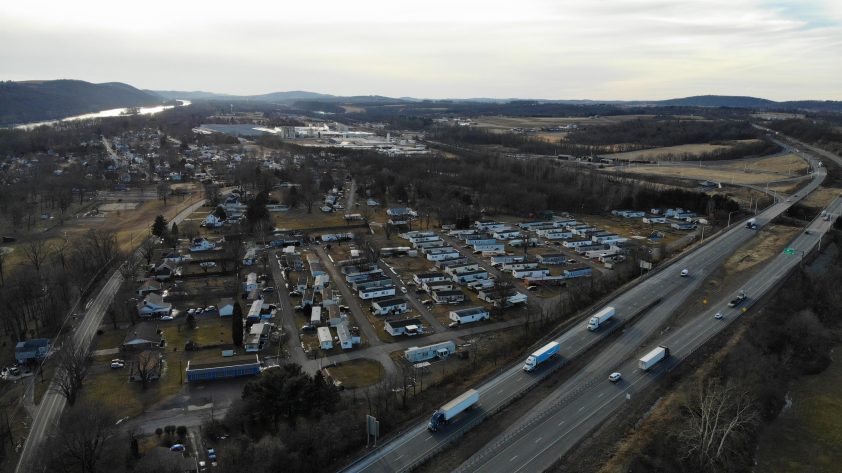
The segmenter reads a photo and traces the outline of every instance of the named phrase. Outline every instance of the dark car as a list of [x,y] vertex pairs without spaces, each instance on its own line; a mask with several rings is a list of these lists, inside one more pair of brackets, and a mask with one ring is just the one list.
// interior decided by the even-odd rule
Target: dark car
[[207,449],[208,459],[212,462],[218,461],[217,460],[217,455],[214,448],[209,448]]

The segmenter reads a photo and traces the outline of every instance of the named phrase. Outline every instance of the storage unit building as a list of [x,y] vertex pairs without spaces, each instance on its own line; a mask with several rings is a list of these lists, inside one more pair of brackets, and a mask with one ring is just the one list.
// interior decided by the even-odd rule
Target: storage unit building
[[186,370],[186,377],[188,382],[204,381],[245,376],[260,375],[260,363],[257,355],[251,355],[228,359],[224,361],[205,363],[196,363],[188,360]]

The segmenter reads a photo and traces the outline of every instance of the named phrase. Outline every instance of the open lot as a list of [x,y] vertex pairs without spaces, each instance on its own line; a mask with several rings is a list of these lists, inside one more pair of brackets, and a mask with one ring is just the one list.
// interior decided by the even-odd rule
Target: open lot
[[733,184],[761,184],[781,178],[780,174],[769,172],[756,172],[748,173],[740,169],[691,166],[661,166],[645,165],[612,169],[608,171],[620,171],[633,174],[665,176],[687,179],[704,180]]
[[475,120],[478,127],[485,128],[526,128],[549,127],[563,126],[571,124],[604,125],[639,119],[652,118],[654,115],[621,115],[619,116],[602,116],[593,118],[583,117],[518,117],[496,116],[483,116],[479,117]]
[[[729,273],[745,271],[765,261],[772,256],[782,251],[785,247],[787,243],[799,233],[801,229],[782,225],[766,225],[760,230],[758,235],[750,243],[738,249],[725,263],[724,268]],[[793,256],[794,259],[800,256]]]
[[799,201],[801,205],[809,207],[822,208],[826,207],[829,204],[842,193],[842,189],[834,188],[820,187],[808,195],[803,200]]
[[356,359],[327,367],[325,370],[331,378],[342,383],[345,388],[350,389],[364,387],[378,383],[384,377],[384,371],[382,366],[379,362],[368,359]]
[[[699,144],[689,144],[649,149],[630,151],[605,155],[608,158],[626,161],[631,160],[646,160],[651,161],[678,160],[690,158],[721,149],[726,149],[732,146],[717,144],[701,143]],[[756,140],[741,140],[741,142],[750,142]]]

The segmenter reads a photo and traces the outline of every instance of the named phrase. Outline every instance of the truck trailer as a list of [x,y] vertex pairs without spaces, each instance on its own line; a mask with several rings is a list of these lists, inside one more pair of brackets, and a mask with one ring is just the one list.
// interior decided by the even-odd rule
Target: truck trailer
[[523,370],[527,372],[531,372],[539,365],[553,356],[558,353],[560,346],[557,342],[550,342],[530,355],[526,360],[523,366]]
[[474,405],[479,401],[479,392],[473,389],[471,389],[446,404],[434,412],[428,424],[428,430],[435,432],[441,427],[449,423],[457,415]]
[[669,356],[669,348],[662,346],[660,346],[655,349],[651,351],[639,360],[639,368],[643,370],[649,370],[653,366],[665,358]]
[[615,310],[612,306],[607,306],[598,312],[593,316],[589,320],[587,326],[588,330],[593,331],[597,330],[600,326],[611,318],[615,315]]

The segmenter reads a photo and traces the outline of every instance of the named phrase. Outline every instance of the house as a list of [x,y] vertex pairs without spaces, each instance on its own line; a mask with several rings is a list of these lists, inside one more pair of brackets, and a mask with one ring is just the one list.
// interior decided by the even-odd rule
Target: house
[[404,356],[407,361],[411,363],[417,363],[436,358],[441,359],[445,359],[456,352],[456,346],[454,342],[450,341],[447,341],[421,347],[412,347],[404,351]]
[[532,261],[522,261],[518,262],[506,263],[500,266],[500,269],[505,272],[508,272],[516,270],[531,269],[535,269],[539,267],[539,263]]
[[438,304],[456,304],[464,302],[465,298],[464,293],[458,289],[453,290],[437,290],[432,292],[432,299]]
[[380,276],[356,282],[352,284],[355,290],[371,289],[371,288],[391,286],[393,285],[393,281],[390,277]]
[[652,214],[648,214],[643,217],[642,222],[648,224],[663,224],[667,223],[667,219],[665,216]]
[[540,236],[550,240],[560,240],[572,238],[575,235],[572,231],[556,229],[551,229],[547,230],[543,230],[538,232]]
[[501,266],[504,264],[516,262],[520,262],[524,261],[524,256],[504,255],[500,255],[491,257],[491,265],[497,267]]
[[503,240],[507,240],[515,238],[519,238],[521,235],[520,231],[510,228],[501,229],[494,231],[492,235],[495,238]]
[[645,215],[645,211],[629,210],[611,210],[612,215],[624,218],[639,218]]
[[388,333],[393,336],[405,335],[412,336],[424,333],[423,332],[423,327],[420,320],[417,318],[411,318],[407,319],[394,321],[386,321],[384,325],[384,330]]
[[459,258],[460,256],[459,251],[453,248],[443,248],[441,249],[431,250],[426,253],[426,259],[430,261],[441,261],[451,259]]
[[449,316],[450,319],[457,324],[461,324],[490,319],[490,312],[486,309],[482,307],[471,307],[465,309],[450,311]]
[[697,217],[697,213],[689,211],[679,208],[674,209],[667,209],[664,213],[664,217],[672,218],[680,220],[692,219]]
[[537,259],[539,263],[547,265],[556,265],[565,264],[567,257],[563,254],[558,253],[554,254],[548,254],[538,255]]
[[215,248],[216,244],[202,237],[197,237],[192,240],[189,250],[192,252],[199,252],[208,251]]
[[250,266],[256,264],[258,261],[258,257],[257,253],[258,251],[256,247],[250,247],[246,252],[242,260],[242,264],[245,266]]
[[488,279],[488,275],[487,271],[483,270],[472,271],[460,272],[453,276],[453,280],[458,283],[461,284],[484,279]]
[[145,279],[141,282],[141,286],[138,288],[137,293],[139,296],[143,296],[149,293],[154,292],[160,292],[162,289],[162,283],[154,279]]
[[476,263],[471,263],[465,262],[459,264],[449,265],[443,268],[445,273],[452,277],[458,274],[467,272],[480,270],[480,266]]
[[473,248],[475,252],[491,252],[499,254],[505,254],[505,243],[496,243],[496,239],[494,243],[474,244]]
[[366,300],[384,297],[393,296],[396,294],[394,286],[386,286],[382,287],[375,287],[367,289],[363,289],[359,290],[358,294],[361,299]]
[[674,220],[669,220],[670,227],[677,230],[691,230],[696,228],[696,224],[690,222]]
[[388,299],[373,302],[371,310],[376,315],[400,314],[408,311],[408,303],[403,297],[399,297],[397,298]]
[[419,285],[423,285],[424,283],[435,282],[447,281],[448,279],[446,275],[442,273],[438,272],[430,272],[426,273],[415,274],[412,279]]
[[36,361],[44,358],[49,352],[51,346],[50,343],[50,339],[44,338],[35,339],[25,340],[17,343],[15,347],[15,359],[18,364],[24,364],[31,361]]
[[243,288],[244,292],[250,292],[256,290],[258,286],[257,279],[257,274],[253,272],[247,274],[245,283],[243,284]]
[[250,328],[249,331],[244,340],[244,348],[246,352],[256,352],[263,348],[264,342],[268,339],[271,327],[265,322],[254,323]]
[[226,214],[224,208],[220,205],[216,210],[208,215],[203,221],[201,225],[208,228],[219,228],[223,226],[226,219]]
[[137,304],[138,315],[142,317],[161,316],[170,315],[172,308],[172,304],[163,302],[162,296],[156,293],[150,293],[145,296],[143,300]]
[[234,306],[235,302],[234,302],[233,298],[227,298],[221,299],[218,303],[218,312],[220,317],[233,316]]
[[329,350],[333,348],[333,339],[329,327],[318,327],[317,334],[321,350]]
[[628,238],[623,237],[615,234],[607,233],[609,234],[595,235],[592,237],[592,241],[599,244],[608,244],[628,241]]
[[564,276],[569,279],[573,278],[584,277],[588,277],[592,276],[592,269],[587,266],[578,266],[571,268],[565,269],[563,272]]
[[131,328],[124,338],[121,348],[125,351],[140,351],[162,347],[164,342],[163,338],[157,324],[150,322],[140,322]]
[[154,279],[161,281],[165,281],[170,279],[174,276],[180,275],[180,270],[177,262],[169,260],[165,260],[155,267],[154,272]]
[[342,322],[336,326],[337,331],[337,335],[342,349],[350,349],[361,342],[359,335],[354,333],[348,326],[347,322]]
[[409,208],[400,207],[402,208],[391,208],[387,209],[387,215],[389,218],[389,223],[393,225],[401,225],[406,224],[412,219],[417,217],[417,212]]
[[260,362],[257,355],[249,355],[226,359],[226,361],[198,363],[188,360],[186,370],[186,377],[188,382],[205,381],[244,376],[260,375]]
[[593,242],[589,239],[575,239],[571,240],[567,240],[563,242],[563,246],[569,248],[574,248],[585,245],[589,245]]
[[529,268],[531,269],[518,269],[512,270],[512,276],[517,279],[530,278],[538,278],[542,277],[549,276],[549,270],[547,269]]
[[246,320],[253,322],[258,322],[260,319],[263,303],[262,299],[258,299],[253,301],[249,308],[249,310],[246,316]]

